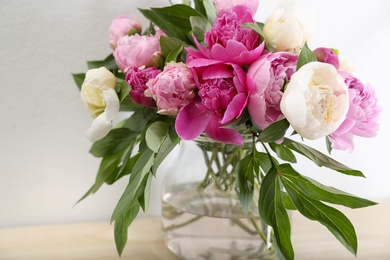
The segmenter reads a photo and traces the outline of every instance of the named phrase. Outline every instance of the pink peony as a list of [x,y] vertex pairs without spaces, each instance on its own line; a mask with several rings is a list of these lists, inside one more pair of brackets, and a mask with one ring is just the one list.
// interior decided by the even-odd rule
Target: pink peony
[[322,48],[318,48],[313,51],[317,59],[317,61],[327,63],[332,65],[335,66],[336,69],[339,69],[339,65],[340,65],[339,59],[337,55],[332,49],[321,47]]
[[375,137],[379,127],[378,119],[381,109],[378,105],[374,89],[369,84],[365,85],[358,79],[352,75],[346,72],[338,72],[343,78],[349,90],[349,100],[350,106],[346,118],[338,129],[328,136],[332,144],[332,148],[340,150],[348,150],[352,152],[354,148],[353,137],[355,135],[363,137]]
[[248,7],[251,11],[253,15],[256,13],[259,5],[259,0],[214,0],[214,2],[217,14],[219,14],[221,10],[232,10],[234,6],[240,5],[244,5]]
[[192,74],[185,64],[181,62],[180,63],[170,62],[164,67],[164,71],[159,74],[155,79],[151,79],[147,84],[149,88],[146,92],[146,96],[152,96],[156,100],[159,114],[176,116],[182,107],[191,101],[195,96],[195,90],[196,88]]
[[231,129],[222,127],[230,123],[241,116],[246,106],[247,102],[246,76],[244,71],[240,66],[233,64],[228,64],[218,61],[203,59],[194,59],[187,65],[192,69],[195,74],[195,80],[199,96],[180,110],[176,120],[176,130],[179,136],[185,140],[192,140],[204,132],[212,139],[226,143],[239,144],[243,144],[243,139],[236,129]]
[[162,59],[162,55],[159,42],[159,38],[153,35],[145,36],[137,35],[126,36],[122,38],[118,41],[118,45],[113,54],[116,62],[120,70],[126,73],[126,69],[130,67],[160,67]]
[[155,107],[156,105],[155,101],[151,98],[145,96],[144,91],[149,88],[146,84],[149,80],[155,78],[161,71],[155,68],[156,67],[151,67],[143,69],[136,67],[130,67],[127,72],[126,78],[126,82],[131,86],[130,96],[134,103],[150,107]]
[[[193,37],[200,54],[206,58],[225,62],[234,63],[240,65],[247,65],[253,62],[260,56],[264,49],[264,42],[260,44],[260,35],[251,29],[242,27],[242,24],[247,23],[255,23],[251,11],[245,6],[235,6],[232,11],[222,11],[221,15],[216,20],[211,29],[206,33],[204,42],[209,46],[207,48],[203,46]],[[198,54],[194,54],[194,50],[189,49],[191,53],[190,55],[200,55]]]
[[142,30],[142,26],[140,22],[136,19],[125,16],[120,16],[113,20],[109,29],[110,47],[113,49],[115,49],[119,40],[125,36],[134,34],[138,33],[139,34]]
[[284,117],[280,109],[280,103],[283,93],[283,89],[286,82],[290,80],[291,76],[295,71],[298,58],[298,55],[286,52],[277,52],[263,55],[249,67],[247,74],[247,83],[249,95],[248,108],[249,113],[254,122],[262,129],[264,129],[271,124],[283,118]]

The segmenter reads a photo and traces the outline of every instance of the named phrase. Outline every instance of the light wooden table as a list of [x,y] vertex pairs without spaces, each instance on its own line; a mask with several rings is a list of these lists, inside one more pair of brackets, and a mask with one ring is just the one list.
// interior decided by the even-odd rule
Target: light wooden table
[[[98,222],[62,225],[33,227],[10,228],[0,229],[0,260],[10,260],[16,259],[39,260],[49,260],[64,259],[68,260],[85,259],[102,259],[167,260],[177,260],[165,246],[161,238],[160,223],[159,218],[140,218],[135,221],[129,231],[129,240],[122,257],[118,258],[115,247],[113,233],[113,227],[107,222]],[[328,231],[318,223],[305,219],[298,214],[292,214],[292,223],[293,232],[292,239],[297,260],[326,260],[361,259],[390,260],[390,201],[375,206],[356,210],[343,209],[344,213],[350,218],[355,227],[359,240],[359,250],[357,259],[351,255]]]

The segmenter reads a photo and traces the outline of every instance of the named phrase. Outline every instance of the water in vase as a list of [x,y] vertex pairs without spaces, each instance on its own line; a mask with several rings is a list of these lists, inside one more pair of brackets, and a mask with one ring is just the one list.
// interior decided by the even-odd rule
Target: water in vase
[[183,259],[192,260],[199,259],[216,260],[267,259],[276,259],[273,251],[269,250],[270,244],[265,242],[259,235],[259,229],[266,237],[270,236],[268,227],[261,223],[258,217],[249,218],[244,216],[239,202],[237,198],[224,192],[214,192],[210,193],[198,189],[198,185],[187,185],[184,189],[181,187],[174,192],[165,193],[162,199],[162,220],[165,242],[171,251]]

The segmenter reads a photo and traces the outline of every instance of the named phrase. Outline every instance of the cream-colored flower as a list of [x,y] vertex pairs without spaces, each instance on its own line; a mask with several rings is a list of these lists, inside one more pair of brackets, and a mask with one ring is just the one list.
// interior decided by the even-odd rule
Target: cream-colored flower
[[287,119],[294,130],[303,137],[309,139],[316,139],[333,133],[341,124],[345,119],[349,106],[348,88],[343,79],[337,72],[333,65],[317,62],[310,62],[302,67],[292,75],[291,79],[282,97],[280,106],[282,112]]
[[112,128],[112,121],[116,116],[119,110],[119,100],[115,91],[116,83],[116,79],[114,75],[104,67],[96,69],[92,69],[87,72],[86,76],[81,88],[81,98],[86,106],[87,109],[91,116],[95,118],[91,126],[86,133],[89,140],[93,142],[103,138]]
[[276,8],[266,20],[264,26],[263,32],[264,32],[267,44],[267,48],[271,51],[288,51],[297,52],[305,43],[311,39],[314,33],[315,25],[315,20],[312,11],[297,5],[293,0],[285,0]]

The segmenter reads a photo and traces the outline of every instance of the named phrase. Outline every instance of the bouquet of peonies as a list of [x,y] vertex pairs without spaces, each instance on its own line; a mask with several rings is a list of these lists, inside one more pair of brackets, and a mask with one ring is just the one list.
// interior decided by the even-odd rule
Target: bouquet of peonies
[[[324,224],[351,253],[357,254],[357,238],[351,222],[339,211],[329,206],[328,203],[357,208],[376,204],[321,184],[297,172],[290,164],[297,162],[295,154],[302,155],[317,164],[350,176],[364,176],[360,171],[352,169],[303,143],[286,136],[299,135],[303,141],[324,138],[329,152],[333,149],[353,151],[353,136],[374,137],[378,129],[378,115],[380,111],[374,89],[370,85],[364,84],[339,60],[337,50],[329,48],[317,48],[313,51],[306,45],[312,33],[311,23],[301,19],[293,5],[279,7],[262,23],[254,20],[259,2],[255,0],[195,0],[160,8],[139,9],[151,23],[145,31],[136,19],[120,16],[112,22],[110,29],[110,45],[114,52],[104,60],[87,62],[90,69],[86,74],[73,74],[81,92],[81,97],[94,120],[86,135],[93,143],[90,153],[102,159],[95,183],[82,199],[98,190],[103,183],[111,184],[125,176],[129,176],[129,183],[113,212],[112,219],[115,223],[115,236],[118,252],[122,252],[127,239],[127,228],[141,210],[147,208],[150,191],[150,180],[156,173],[158,166],[181,140],[192,140],[202,135],[225,144],[244,145],[244,136],[250,135],[254,143],[262,145],[267,156],[259,156],[256,145],[236,170],[237,181],[235,189],[246,213],[253,200],[259,201],[258,211],[262,220],[273,228],[274,241],[282,258],[293,259],[294,254],[290,238],[290,224],[287,210],[297,210],[306,217]],[[129,117],[115,126],[112,122],[120,111],[129,111]],[[255,183],[262,184],[259,193],[254,192]]]

